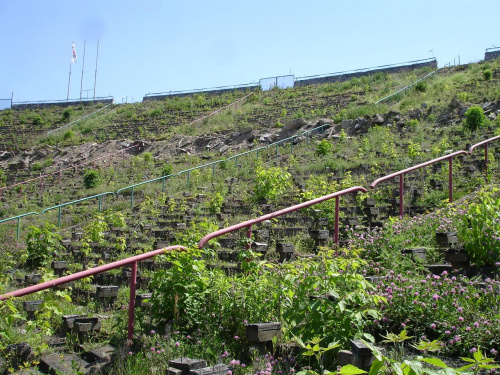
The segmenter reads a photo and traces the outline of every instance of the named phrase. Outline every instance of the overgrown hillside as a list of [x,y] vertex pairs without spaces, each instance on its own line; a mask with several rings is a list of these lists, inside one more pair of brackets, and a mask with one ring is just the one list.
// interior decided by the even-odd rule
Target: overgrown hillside
[[[448,357],[478,352],[498,359],[499,343],[498,296],[500,289],[498,267],[500,260],[497,175],[499,148],[495,142],[489,145],[487,170],[481,147],[469,155],[456,155],[452,163],[454,205],[448,204],[448,160],[404,175],[404,219],[398,220],[401,194],[397,177],[368,189],[376,179],[434,158],[449,155],[496,135],[500,125],[500,60],[443,69],[398,95],[375,105],[377,101],[430,73],[426,70],[390,75],[378,74],[341,83],[280,90],[178,98],[130,105],[118,105],[51,136],[31,134],[24,147],[3,155],[1,219],[32,212],[36,214],[0,224],[2,293],[170,245],[186,245],[189,252],[158,257],[139,263],[135,334],[132,347],[126,347],[128,288],[131,268],[118,269],[62,286],[61,290],[25,296],[0,305],[6,319],[0,321],[4,367],[18,368],[21,360],[46,372],[55,370],[65,373],[176,373],[170,360],[181,357],[206,359],[205,370],[227,373],[292,373],[310,366],[319,373],[350,363],[368,370],[370,365],[358,359],[359,338],[387,349],[374,360],[373,375],[387,367],[403,370],[407,366],[425,373],[425,363],[448,366],[435,360],[415,359],[408,342],[423,356],[438,350],[449,366]],[[215,230],[357,185],[369,190],[341,197],[339,243],[335,244],[335,199],[253,225],[250,239],[246,229],[217,238],[198,250],[198,240]],[[256,343],[250,324],[278,321],[281,333]],[[26,125],[33,112],[0,111],[1,121]],[[31,354],[22,357],[6,347],[28,339]],[[54,109],[46,112],[46,124],[66,115]],[[70,201],[101,194],[106,195],[66,205]],[[306,361],[307,354],[314,354],[315,361]],[[218,114],[209,114],[234,102]]]

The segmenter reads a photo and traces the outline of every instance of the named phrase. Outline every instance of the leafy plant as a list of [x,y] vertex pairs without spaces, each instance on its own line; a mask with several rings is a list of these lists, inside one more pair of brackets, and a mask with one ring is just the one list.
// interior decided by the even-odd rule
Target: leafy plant
[[94,188],[98,186],[101,182],[101,178],[99,172],[95,170],[87,170],[85,173],[83,178],[85,187],[88,189]]
[[212,197],[206,204],[209,211],[212,214],[220,213],[224,200],[224,196],[219,192],[215,192],[215,193]]
[[423,81],[419,81],[415,86],[415,90],[418,92],[423,93],[427,91],[427,83]]
[[465,116],[464,129],[469,132],[473,133],[480,127],[487,125],[487,119],[481,106],[472,106],[466,111]]
[[74,112],[75,111],[71,108],[68,108],[63,111],[63,117],[62,115],[63,121],[69,121]]
[[57,227],[51,224],[46,223],[43,227],[30,226],[26,241],[27,249],[27,263],[34,268],[44,266],[48,266],[48,264],[62,247],[61,242],[62,238],[57,232]]
[[161,175],[162,176],[167,176],[172,174],[173,170],[173,166],[170,164],[164,164],[162,168]]
[[285,168],[273,167],[266,169],[260,164],[258,164],[255,170],[255,176],[254,195],[257,200],[263,199],[266,200],[275,200],[280,195],[284,193],[291,185],[291,175]]
[[468,206],[466,212],[461,216],[462,220],[457,233],[461,241],[465,244],[465,248],[471,261],[480,266],[487,264],[492,265],[500,261],[500,212],[498,209],[500,206],[500,190],[496,187],[488,191],[484,190],[480,191],[476,200]]
[[333,148],[333,146],[331,142],[325,139],[322,139],[317,145],[315,153],[319,156],[325,156],[331,153]]
[[483,71],[483,77],[485,81],[491,80],[492,76],[492,71],[488,69]]

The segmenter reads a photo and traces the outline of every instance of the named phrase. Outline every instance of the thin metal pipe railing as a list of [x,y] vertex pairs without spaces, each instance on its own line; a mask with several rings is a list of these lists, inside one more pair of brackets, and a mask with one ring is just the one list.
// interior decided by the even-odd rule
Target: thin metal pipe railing
[[247,229],[247,238],[251,239],[253,225],[285,214],[323,202],[327,200],[335,198],[336,202],[335,217],[335,223],[334,225],[335,229],[334,240],[337,245],[339,242],[339,211],[340,202],[339,198],[344,195],[354,192],[362,192],[366,193],[368,190],[360,186],[356,186],[305,202],[280,210],[264,215],[258,218],[252,219],[215,231],[205,236],[199,241],[198,246],[201,249],[211,239],[245,228]]
[[128,323],[128,339],[130,343],[133,338],[134,322],[135,298],[137,274],[137,262],[151,258],[157,255],[163,254],[168,251],[184,251],[188,249],[183,246],[175,245],[131,257],[104,265],[82,271],[55,279],[0,295],[0,301],[15,297],[19,297],[27,295],[81,279],[114,269],[129,265],[132,265],[132,271],[130,281],[129,318]]
[[399,171],[385,176],[378,179],[374,181],[370,184],[370,188],[373,189],[381,182],[394,178],[399,176],[399,209],[400,217],[403,218],[404,214],[404,174],[433,164],[439,162],[443,161],[448,160],[449,164],[448,180],[449,190],[449,202],[452,203],[453,201],[453,178],[452,163],[453,157],[461,155],[467,155],[469,152],[461,150],[420,164]]

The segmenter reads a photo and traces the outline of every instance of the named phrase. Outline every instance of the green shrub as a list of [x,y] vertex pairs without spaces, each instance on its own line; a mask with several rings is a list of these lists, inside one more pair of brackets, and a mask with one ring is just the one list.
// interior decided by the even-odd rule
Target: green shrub
[[46,223],[44,227],[30,227],[27,237],[26,243],[27,247],[27,255],[28,253],[27,264],[34,268],[42,266],[48,266],[48,264],[62,247],[61,243],[62,237],[57,233],[57,229],[54,225]]
[[489,81],[487,80],[491,80],[492,76],[492,71],[490,70],[484,70],[483,72],[483,76],[484,80]]
[[84,177],[84,184],[87,189],[93,188],[98,186],[101,182],[101,178],[99,172],[95,170],[89,170],[85,172]]
[[300,110],[296,112],[295,112],[293,116],[293,119],[303,118],[304,117],[304,113]]
[[173,170],[173,166],[170,164],[164,164],[162,168],[161,175],[162,176],[167,176],[172,174]]
[[315,151],[316,155],[320,156],[324,156],[329,154],[332,152],[333,146],[331,142],[325,139],[322,139],[318,144]]
[[500,261],[500,213],[498,209],[500,206],[499,188],[495,188],[491,191],[481,191],[476,202],[470,204],[465,214],[461,215],[462,220],[462,224],[457,232],[459,238],[465,245],[465,249],[469,256],[470,260],[478,266],[487,265],[493,266],[495,263]]
[[465,114],[465,120],[464,127],[466,131],[471,132],[475,132],[478,128],[487,125],[487,119],[482,108],[479,106],[473,106],[468,109]]
[[74,112],[72,108],[67,108],[67,109],[63,111],[63,121],[69,121]]
[[149,163],[153,161],[153,157],[151,152],[144,152],[142,156],[144,161],[147,163]]
[[74,136],[74,132],[71,130],[67,130],[63,135],[63,140],[69,140],[73,138]]
[[256,173],[255,178],[254,195],[257,200],[263,199],[266,200],[274,200],[291,186],[291,174],[285,170],[279,167],[273,167],[266,169],[262,165],[257,165],[255,172]]
[[42,116],[37,115],[33,117],[33,119],[32,124],[35,125],[43,125],[43,121],[41,117]]
[[42,167],[41,163],[37,162],[36,162],[32,164],[31,170],[37,172],[35,171],[39,171],[43,168]]
[[415,86],[415,90],[421,93],[422,93],[426,92],[427,88],[427,83],[423,81],[419,81]]
[[156,108],[152,110],[150,114],[151,117],[159,117],[163,114],[162,113],[161,109],[157,108]]

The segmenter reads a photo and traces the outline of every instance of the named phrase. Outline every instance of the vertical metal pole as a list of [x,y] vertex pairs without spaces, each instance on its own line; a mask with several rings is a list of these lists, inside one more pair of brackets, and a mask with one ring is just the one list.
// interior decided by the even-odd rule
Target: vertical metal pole
[[99,40],[98,38],[97,48],[96,63],[95,74],[94,87],[93,100],[95,100],[96,81],[97,73],[98,54],[99,48]]
[[165,179],[167,178],[163,178],[162,181],[162,192],[166,191],[165,190]]
[[257,157],[256,157],[258,160],[259,156],[260,149],[257,149],[257,153],[256,151]]
[[237,169],[238,165],[238,156],[236,156],[235,159],[235,166]]
[[134,194],[134,187],[132,187],[131,190],[131,204],[130,208],[132,209],[133,208]]
[[17,233],[16,237],[18,241],[19,240],[20,234],[20,217],[18,217],[17,220]]
[[69,94],[70,88],[71,72],[72,63],[70,60],[70,66],[69,75],[68,84],[67,97],[67,101],[69,101]]
[[453,158],[449,158],[449,202],[452,203],[453,201],[453,169],[452,171],[453,164],[452,162]]
[[400,205],[400,218],[402,219],[404,215],[404,174],[401,174],[400,176],[399,187]]
[[62,226],[61,225],[61,206],[59,206],[58,209],[58,227]]
[[137,261],[132,263],[131,277],[130,282],[130,291],[129,310],[128,333],[128,337],[127,335],[129,345],[131,345],[133,339],[134,325],[134,321],[135,299],[136,292],[137,276]]
[[80,97],[80,102],[82,99],[83,81],[84,72],[85,54],[86,40],[84,40],[84,51],[83,55],[82,70],[81,82]]
[[485,162],[485,178],[486,184],[488,181],[488,144],[487,142],[484,146]]
[[248,227],[246,236],[248,240],[249,238],[248,244],[247,242],[246,248],[247,250],[251,248],[252,229],[252,225],[248,226]]
[[335,198],[335,235],[334,240],[335,244],[339,244],[339,213],[340,197],[338,196],[336,197]]
[[98,212],[101,212],[102,202],[102,196],[103,195],[99,196],[98,201]]

